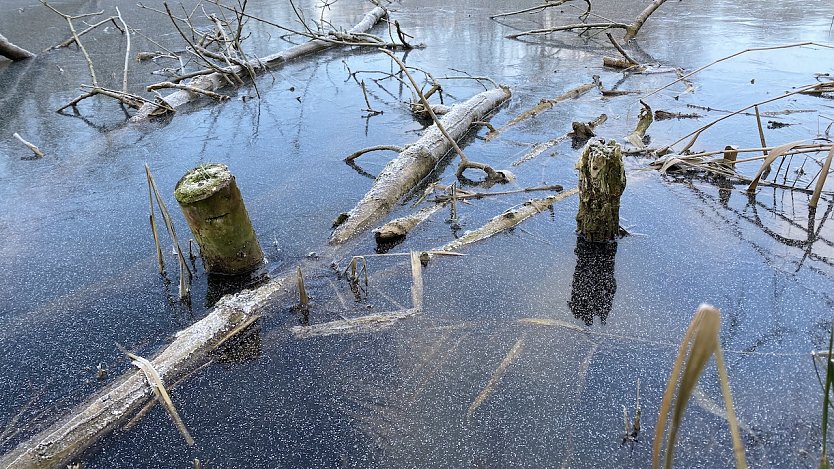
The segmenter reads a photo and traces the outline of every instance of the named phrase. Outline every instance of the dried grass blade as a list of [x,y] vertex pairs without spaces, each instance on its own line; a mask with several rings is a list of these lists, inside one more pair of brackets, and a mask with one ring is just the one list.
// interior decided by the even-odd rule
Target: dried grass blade
[[652,451],[652,467],[655,469],[659,468],[660,451],[664,438],[665,430],[674,393],[680,374],[683,363],[688,351],[690,342],[698,327],[701,317],[700,311],[698,311],[689,326],[682,340],[662,399],[657,421]]
[[159,273],[163,274],[165,269],[164,266],[164,260],[161,248],[161,245],[155,219],[155,212],[153,204],[153,191],[149,166],[145,163],[145,168],[148,186],[149,202],[149,220],[155,245],[158,268]]
[[675,401],[672,418],[669,428],[669,435],[666,448],[665,459],[665,469],[672,469],[674,453],[674,447],[685,410],[693,391],[706,364],[718,345],[718,333],[720,326],[720,314],[717,309],[703,304],[699,309],[697,314],[700,318],[692,339],[685,368],[682,374]]
[[193,446],[195,442],[178,413],[158,373],[151,363],[151,362],[144,358],[134,354],[119,346],[119,347],[132,361],[132,363],[143,371],[150,386],[153,390],[160,402],[161,401],[189,446]]
[[156,185],[148,165],[146,163],[146,173],[153,191],[165,225],[173,241],[177,253],[180,272],[179,293],[180,299],[186,298],[190,293],[190,286],[192,274],[188,267],[182,250],[178,242],[174,226],[166,205]]
[[369,333],[386,329],[392,326],[401,320],[420,314],[418,310],[411,308],[392,312],[380,313],[363,316],[350,319],[341,319],[325,323],[315,324],[308,326],[294,326],[290,328],[291,333],[298,339],[303,339],[341,334]]
[[574,324],[557,319],[541,318],[523,318],[518,321],[523,324],[555,327],[559,327],[579,332],[587,333],[588,330]]
[[728,372],[725,364],[721,347],[717,345],[715,351],[715,356],[719,379],[722,390],[727,418],[733,443],[733,449],[737,469],[747,469],[745,454],[745,450],[741,440],[739,425],[735,412],[729,381]]
[[803,143],[805,141],[795,141],[776,147],[770,151],[752,181],[747,188],[747,192],[754,192],[763,174],[777,158],[784,155]]
[[834,147],[832,147],[827,156],[826,160],[818,177],[817,183],[813,194],[811,199],[809,203],[809,207],[816,207],[818,203],[820,197],[832,163],[832,159],[834,158]]

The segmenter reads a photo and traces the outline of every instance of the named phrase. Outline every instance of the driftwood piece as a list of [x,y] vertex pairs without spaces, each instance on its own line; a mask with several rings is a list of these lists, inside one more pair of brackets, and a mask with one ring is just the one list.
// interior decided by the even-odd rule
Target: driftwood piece
[[446,204],[439,203],[422,209],[412,214],[401,217],[390,221],[373,231],[377,242],[380,243],[389,242],[404,237],[418,225],[427,219],[433,214],[443,208]]
[[10,42],[7,38],[0,34],[0,55],[14,61],[17,61],[36,57],[36,55]]
[[[193,78],[188,85],[190,87],[212,92],[225,86],[227,82],[224,78],[228,74],[236,74],[247,70],[247,68],[256,72],[265,70],[269,68],[311,53],[319,52],[332,47],[338,43],[316,39],[311,41],[265,57],[252,59],[245,63],[246,67],[238,65],[222,68],[223,73],[217,72]],[[367,31],[386,15],[387,11],[381,7],[376,7],[365,15],[362,20],[349,30],[349,34],[363,33]],[[197,93],[189,89],[181,89],[166,96],[162,99],[172,110],[198,98],[203,93]],[[139,110],[130,120],[136,122],[147,120],[161,108],[158,104],[146,103]]]
[[[0,458],[0,468],[13,467],[17,469],[60,467],[79,455],[82,451],[124,423],[153,397],[153,393],[143,373],[138,370],[132,370],[70,411],[66,417],[31,438]],[[222,298],[206,317],[178,333],[172,343],[164,348],[151,362],[163,382],[169,383],[209,360],[209,353],[232,335],[242,330],[239,325],[249,323],[258,316],[260,309],[293,279],[293,274],[272,280],[255,290],[242,292]]]
[[[352,238],[380,218],[386,215],[400,199],[428,175],[438,162],[451,148],[451,143],[442,134],[436,125],[432,125],[416,142],[410,145],[393,160],[387,164],[375,181],[372,187],[351,211],[339,218],[340,223],[335,229],[330,238],[330,244],[341,244]],[[483,92],[462,103],[457,104],[440,120],[448,133],[456,140],[464,136],[474,122],[480,120],[509,98],[511,94],[508,88],[499,88]]]
[[437,249],[437,251],[454,251],[472,243],[486,239],[494,235],[514,227],[530,217],[550,208],[557,201],[562,200],[578,193],[578,189],[575,188],[559,194],[543,198],[530,200],[518,207],[510,209],[495,217],[478,229],[464,233],[461,237]]
[[579,185],[580,201],[577,216],[577,232],[590,242],[604,242],[612,240],[619,234],[619,216],[620,198],[626,186],[626,179],[620,146],[613,140],[607,143],[600,141],[591,142],[585,148],[576,166],[579,171]]

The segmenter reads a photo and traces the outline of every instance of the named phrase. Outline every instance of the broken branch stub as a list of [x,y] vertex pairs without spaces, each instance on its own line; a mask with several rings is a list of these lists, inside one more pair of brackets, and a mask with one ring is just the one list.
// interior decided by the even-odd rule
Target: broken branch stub
[[[331,235],[330,243],[338,245],[347,241],[390,212],[394,205],[432,171],[443,156],[451,150],[451,143],[440,131],[436,125],[431,125],[417,141],[410,145],[393,160],[388,163],[376,179],[372,187],[350,212],[339,218],[340,223]],[[465,135],[474,122],[479,121],[509,98],[512,92],[507,88],[499,88],[480,93],[466,101],[455,105],[440,121],[450,136],[456,140]]]
[[13,61],[17,61],[36,57],[36,55],[10,42],[7,38],[0,34],[0,55]]
[[207,272],[233,275],[246,273],[255,269],[262,263],[264,255],[259,244],[234,177],[225,164],[210,164],[200,166],[186,173],[176,185],[175,195],[197,243]]
[[626,187],[626,179],[620,145],[612,140],[607,143],[600,140],[591,142],[585,147],[576,167],[579,171],[579,186],[580,201],[577,216],[577,232],[587,240],[593,242],[605,242],[615,239],[619,232],[619,217],[620,197]]

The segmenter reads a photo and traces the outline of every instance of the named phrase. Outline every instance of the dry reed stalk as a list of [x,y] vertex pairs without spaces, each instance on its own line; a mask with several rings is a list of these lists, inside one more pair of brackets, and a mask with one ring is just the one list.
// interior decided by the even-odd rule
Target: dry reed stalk
[[154,392],[158,400],[161,401],[189,446],[194,446],[195,442],[178,413],[164,385],[158,372],[148,360],[130,352],[117,343],[117,347],[131,359],[133,364],[142,370],[151,388]]
[[690,77],[710,67],[719,63],[749,52],[765,51],[813,45],[826,48],[834,48],[834,45],[825,44],[812,41],[802,42],[764,47],[750,48],[725,56],[707,64],[689,73],[680,76],[675,80],[643,96],[644,99],[655,94],[679,82],[684,81]]
[[816,186],[813,194],[811,199],[809,203],[809,207],[816,208],[824,185],[828,175],[834,156],[834,147],[832,147],[828,154],[824,164],[818,177]]
[[658,154],[662,154],[674,146],[688,138],[692,137],[689,141],[679,153],[683,153],[689,150],[697,140],[701,133],[718,123],[728,118],[745,112],[755,107],[798,94],[820,87],[821,83],[816,83],[798,87],[791,91],[775,97],[766,99],[749,105],[720,117],[680,138],[672,143],[667,145],[663,149],[658,150]]
[[760,180],[776,159],[784,155],[799,146],[803,144],[804,141],[795,141],[778,146],[769,151],[762,164],[752,181],[747,188],[747,192],[751,193],[755,191]]
[[156,250],[156,256],[159,275],[164,274],[165,270],[164,265],[164,260],[157,228],[155,218],[155,212],[153,202],[153,191],[149,166],[146,164],[145,166],[149,198],[149,220]]
[[673,400],[674,404],[673,413],[666,442],[664,465],[665,469],[671,469],[674,455],[674,447],[686,407],[707,362],[711,357],[715,356],[721,386],[733,442],[733,448],[737,469],[746,469],[746,462],[732,399],[727,372],[719,342],[720,318],[720,310],[703,303],[696,313],[681,342],[662,400],[658,418],[652,452],[652,466],[657,469],[660,464],[660,453]]
[[177,255],[179,268],[179,299],[183,300],[189,297],[192,274],[188,267],[182,250],[178,242],[174,226],[166,205],[156,185],[153,177],[147,164],[145,164],[146,174],[163,218],[163,221],[172,239],[175,251]]

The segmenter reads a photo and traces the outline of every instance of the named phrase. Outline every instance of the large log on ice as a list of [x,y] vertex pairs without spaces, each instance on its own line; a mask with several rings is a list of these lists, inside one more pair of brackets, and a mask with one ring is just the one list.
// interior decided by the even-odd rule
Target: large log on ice
[[[344,243],[357,235],[390,212],[395,204],[431,172],[443,156],[453,149],[450,141],[446,139],[436,125],[431,125],[417,141],[408,146],[394,159],[388,163],[376,179],[372,187],[350,212],[339,218],[341,223],[334,229],[329,242],[336,245]],[[474,122],[480,121],[509,98],[511,94],[509,88],[501,87],[480,93],[466,101],[455,105],[440,121],[452,138],[458,140],[466,134]]]

